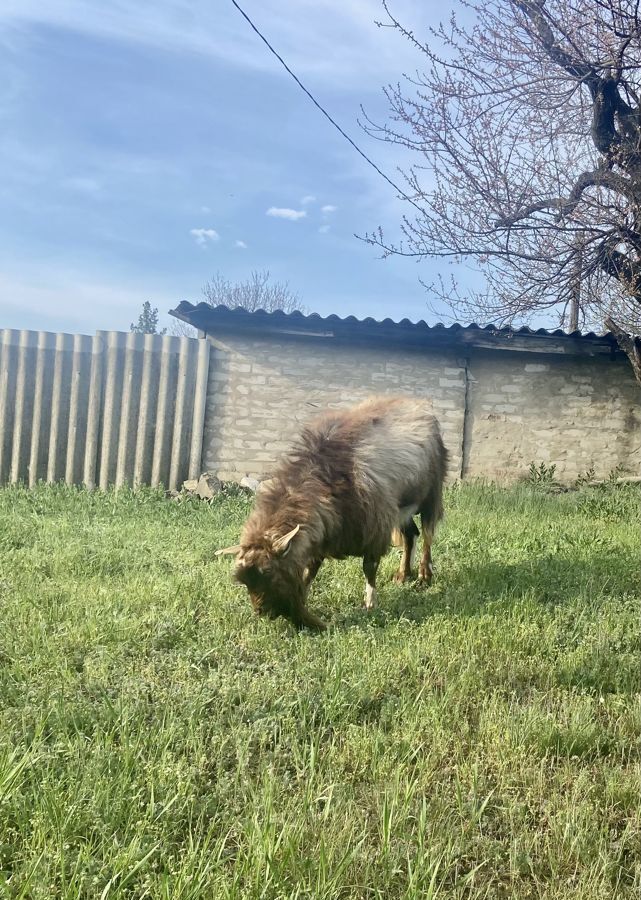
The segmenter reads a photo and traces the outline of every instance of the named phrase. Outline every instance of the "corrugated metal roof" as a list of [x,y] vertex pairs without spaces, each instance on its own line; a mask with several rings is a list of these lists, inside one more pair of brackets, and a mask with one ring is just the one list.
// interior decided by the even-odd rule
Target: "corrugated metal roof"
[[221,305],[215,307],[203,302],[194,305],[184,300],[171,314],[201,330],[214,334],[216,329],[225,330],[237,328],[245,330],[264,329],[285,334],[367,337],[383,337],[419,340],[430,337],[470,344],[489,338],[504,346],[516,337],[528,339],[540,346],[550,339],[565,341],[570,345],[588,345],[612,352],[617,352],[616,340],[610,332],[600,334],[576,331],[569,333],[562,330],[532,329],[527,326],[518,327],[454,323],[450,325],[439,323],[431,326],[423,320],[413,322],[406,318],[397,322],[389,318],[378,320],[371,317],[359,319],[354,316],[340,317],[334,314],[322,316],[317,313],[305,314],[299,311],[290,312],[257,310],[250,312],[241,307],[231,308]]

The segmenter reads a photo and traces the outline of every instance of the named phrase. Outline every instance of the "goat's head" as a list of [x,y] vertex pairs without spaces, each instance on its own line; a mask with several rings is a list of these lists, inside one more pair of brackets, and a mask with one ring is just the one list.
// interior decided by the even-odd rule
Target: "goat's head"
[[236,555],[235,579],[247,588],[253,608],[258,614],[274,618],[282,615],[297,623],[300,617],[298,612],[305,599],[305,585],[302,566],[294,549],[294,542],[301,528],[300,524],[284,534],[276,534],[272,532],[258,533],[252,529],[244,534],[239,545],[218,550],[217,555],[230,554]]

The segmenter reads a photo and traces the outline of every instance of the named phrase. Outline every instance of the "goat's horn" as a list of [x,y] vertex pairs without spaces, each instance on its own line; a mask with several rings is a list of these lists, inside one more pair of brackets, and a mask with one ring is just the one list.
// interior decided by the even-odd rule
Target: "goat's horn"
[[241,549],[241,545],[236,545],[221,549],[220,549],[215,552],[215,556],[230,555],[237,555]]
[[298,524],[295,528],[283,536],[277,539],[273,543],[273,549],[278,552],[279,552],[287,548],[291,541],[299,531],[302,525]]

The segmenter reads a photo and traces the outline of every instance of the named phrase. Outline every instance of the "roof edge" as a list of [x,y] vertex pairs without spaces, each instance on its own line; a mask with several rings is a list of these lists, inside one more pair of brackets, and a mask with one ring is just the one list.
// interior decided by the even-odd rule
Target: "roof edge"
[[291,312],[258,310],[250,312],[241,307],[231,308],[221,305],[215,307],[203,302],[195,305],[184,300],[169,314],[212,336],[234,333],[270,335],[283,337],[320,338],[358,343],[383,340],[389,343],[419,345],[455,345],[467,347],[575,355],[602,355],[619,356],[621,352],[614,336],[609,331],[603,334],[574,332],[569,333],[559,329],[552,331],[542,328],[533,330],[526,326],[515,328],[504,326],[455,323],[447,326],[441,323],[429,326],[425,321],[413,322],[406,318],[397,323],[389,318],[379,321],[370,317],[361,320],[353,316],[342,318],[336,315],[324,317],[315,312],[308,315],[298,311]]

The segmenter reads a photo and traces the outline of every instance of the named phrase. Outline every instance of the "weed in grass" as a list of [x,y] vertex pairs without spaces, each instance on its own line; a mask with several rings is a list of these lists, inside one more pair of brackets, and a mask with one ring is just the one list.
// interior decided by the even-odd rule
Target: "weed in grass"
[[527,480],[530,485],[543,486],[549,486],[553,484],[556,471],[556,464],[547,465],[544,461],[537,465],[532,461],[529,467]]

